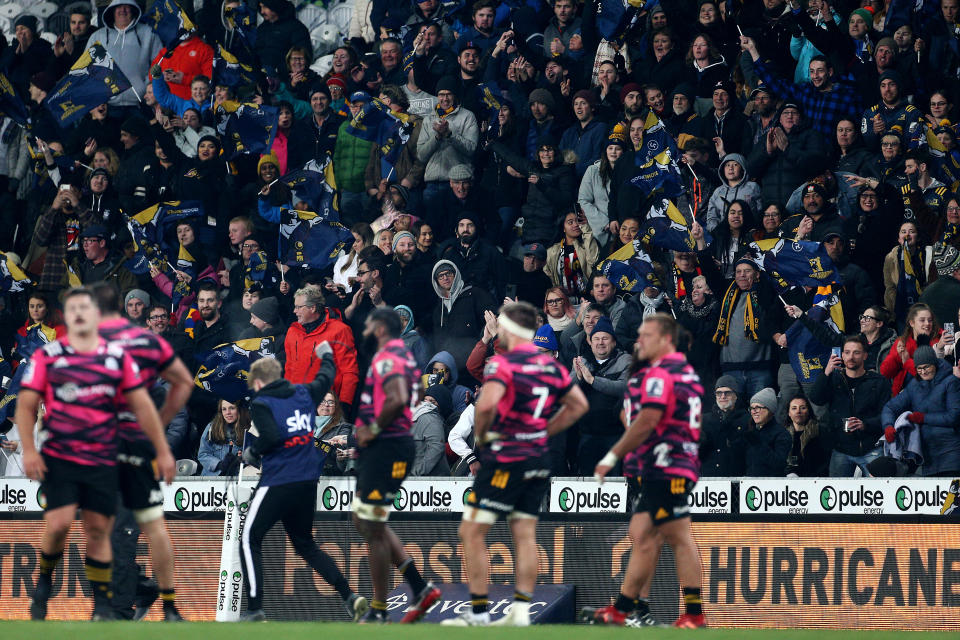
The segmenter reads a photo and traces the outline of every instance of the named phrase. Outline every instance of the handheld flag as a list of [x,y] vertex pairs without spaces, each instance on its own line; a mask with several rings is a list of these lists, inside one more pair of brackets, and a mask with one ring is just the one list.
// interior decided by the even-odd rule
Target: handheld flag
[[772,279],[778,291],[782,292],[793,286],[807,286],[818,288],[825,285],[842,284],[841,276],[821,243],[806,241],[791,241],[775,238],[752,242],[749,246],[754,254],[754,259],[761,270]]
[[196,26],[175,0],[155,0],[149,10],[144,14],[142,19],[156,34],[169,54],[178,44],[187,40],[191,37],[191,33],[196,30]]
[[495,81],[477,85],[476,89],[479,94],[479,102],[486,110],[488,125],[492,127],[497,121],[503,102],[501,90]]
[[280,228],[280,260],[292,267],[307,267],[313,269],[322,269],[332,264],[342,250],[348,250],[353,244],[353,236],[347,228],[338,222],[329,220],[319,213],[283,208],[283,221]]
[[597,5],[596,27],[601,36],[609,42],[621,41],[626,33],[637,21],[644,8],[650,9],[659,2],[646,2],[642,0],[605,0]]
[[252,65],[243,63],[233,54],[222,46],[218,44],[216,56],[213,61],[213,86],[224,85],[234,87],[253,85],[257,85],[257,73]]
[[6,253],[0,252],[0,291],[14,293],[23,291],[30,287],[33,283],[23,270],[9,258]]
[[696,251],[696,241],[693,237],[687,221],[680,210],[669,199],[663,198],[652,206],[649,213],[642,224],[638,238],[643,245],[683,252]]
[[[831,352],[831,345],[824,345],[801,321],[796,321],[789,327],[785,333],[787,341],[787,351],[790,362],[800,384],[813,383],[823,370],[827,363]],[[809,319],[823,324],[837,335],[841,335],[841,328],[837,326],[832,317],[832,308],[839,305],[839,297],[835,294],[831,294],[816,302],[807,313]]]
[[363,110],[347,125],[347,132],[363,140],[376,142],[380,150],[381,160],[381,175],[388,180],[392,177],[396,162],[404,145],[408,142],[414,126],[412,119],[406,114],[394,112],[378,99],[374,98],[364,106]]
[[[644,123],[641,152],[637,153],[635,157],[635,163],[642,168],[655,159],[660,165],[671,165],[680,154],[675,141],[663,123],[652,110],[648,110]],[[676,177],[679,181],[679,172],[674,163],[673,168],[677,169]]]
[[16,334],[13,351],[22,359],[15,372],[4,396],[0,401],[0,421],[13,418],[16,406],[16,400],[24,373],[29,366],[27,361],[35,350],[49,343],[55,341],[57,337],[55,329],[42,323],[35,323],[26,329],[25,335]]
[[336,190],[332,160],[327,156],[320,161],[312,160],[305,164],[302,168],[289,172],[279,180],[288,186],[296,198],[305,202],[309,210],[314,211],[327,220],[339,220],[339,210],[334,201]]
[[278,127],[279,109],[271,106],[258,105],[253,103],[246,103],[240,105],[234,112],[227,117],[225,133],[224,148],[228,159],[232,160],[243,154],[264,154],[270,152]]
[[660,286],[654,273],[651,259],[649,255],[641,249],[639,241],[635,239],[631,244],[626,245],[609,256],[596,267],[620,290],[627,292],[641,291],[648,286]]
[[895,303],[895,315],[898,323],[903,321],[906,317],[907,311],[911,306],[919,301],[921,291],[917,270],[918,265],[922,270],[922,264],[915,265],[907,244],[905,242],[898,252],[898,276]]
[[0,112],[24,128],[28,128],[30,124],[30,120],[27,109],[22,100],[8,79],[5,74],[0,73]]
[[143,227],[144,237],[162,250],[163,255],[174,262],[179,259],[179,244],[175,236],[176,226],[185,221],[192,223],[196,236],[195,241],[198,246],[211,246],[215,241],[215,220],[206,216],[201,201],[168,201],[151,206],[130,218]]
[[131,84],[102,44],[98,40],[88,46],[87,50],[80,57],[67,74],[54,88],[43,103],[61,128],[66,129],[96,107],[131,88]]
[[275,357],[276,349],[274,338],[254,338],[222,344],[211,350],[198,355],[197,360],[201,363],[194,384],[233,404],[250,394],[246,383],[251,363],[265,357]]
[[223,6],[223,19],[228,29],[233,31],[234,34],[239,37],[240,42],[243,46],[240,50],[245,49],[252,52],[256,42],[256,35],[257,17],[247,4],[242,2],[233,6]]
[[265,287],[273,287],[276,283],[276,271],[272,266],[265,251],[261,250],[253,254],[244,270],[244,285],[246,289],[255,283],[259,283]]

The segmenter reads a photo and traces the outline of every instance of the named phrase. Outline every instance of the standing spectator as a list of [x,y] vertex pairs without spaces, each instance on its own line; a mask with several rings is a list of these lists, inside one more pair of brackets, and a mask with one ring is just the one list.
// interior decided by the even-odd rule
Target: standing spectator
[[503,256],[495,246],[479,235],[476,213],[465,211],[456,216],[456,237],[440,254],[441,259],[448,260],[457,266],[466,284],[481,288],[488,292],[494,300],[502,299],[505,293],[506,275],[506,266]]
[[[897,243],[884,258],[883,266],[884,294],[884,304],[888,311],[893,314],[898,324],[902,322],[909,307],[918,302],[921,293],[926,284],[928,269],[931,255],[920,241],[917,225],[914,221],[905,221],[900,224]],[[900,280],[908,277],[907,268],[914,273],[901,287]]]
[[588,411],[578,423],[579,441],[577,448],[577,470],[581,474],[588,473],[624,433],[619,417],[627,384],[632,356],[618,347],[613,326],[608,318],[599,318],[589,337],[590,353],[577,357],[573,362],[573,371],[580,382],[581,387],[590,404]]
[[762,205],[761,190],[758,184],[751,181],[746,168],[746,159],[738,153],[730,153],[722,158],[718,170],[721,186],[714,190],[709,199],[705,225],[708,231],[713,232],[731,203],[738,200],[745,201],[753,212],[759,211]]
[[315,378],[322,361],[314,353],[315,346],[326,341],[332,346],[336,375],[332,389],[345,407],[345,412],[349,414],[353,404],[359,381],[359,372],[353,334],[345,323],[331,315],[330,311],[324,307],[325,300],[318,287],[306,286],[296,291],[293,297],[296,320],[289,326],[284,343],[284,350],[286,354],[285,378],[293,384],[301,384]]
[[350,132],[348,128],[362,112],[365,105],[370,102],[371,97],[363,91],[357,91],[352,94],[348,103],[351,119],[346,119],[340,124],[333,153],[333,164],[336,183],[340,198],[340,207],[342,221],[349,226],[366,210],[367,199],[364,188],[364,175],[369,161],[372,147],[377,146],[372,140],[365,140]]
[[131,83],[130,89],[110,99],[109,104],[113,107],[120,107],[130,116],[145,95],[147,73],[151,65],[151,61],[156,58],[162,46],[160,40],[148,25],[138,23],[142,14],[140,8],[134,0],[113,0],[102,13],[101,27],[90,36],[89,42],[100,42],[113,58],[116,64]]
[[880,363],[879,373],[892,382],[892,395],[896,396],[905,386],[909,376],[916,377],[916,371],[912,357],[919,343],[920,336],[926,336],[928,343],[932,346],[937,345],[941,339],[942,333],[940,322],[933,314],[929,306],[922,303],[918,303],[911,306],[906,315],[905,326],[903,332]]
[[311,113],[307,119],[296,121],[289,134],[288,159],[288,168],[297,168],[311,160],[321,161],[325,156],[334,152],[339,130],[344,118],[330,108],[331,99],[330,92],[325,84],[321,83],[314,86],[309,93]]
[[830,454],[829,450],[824,448],[823,441],[819,434],[819,425],[817,420],[814,416],[808,400],[803,395],[797,395],[790,400],[788,406],[788,419],[786,427],[792,438],[792,446],[787,461],[787,476],[812,477],[825,477],[828,473]]
[[245,405],[231,403],[221,398],[218,403],[217,412],[212,421],[206,425],[201,436],[198,457],[198,461],[202,467],[201,476],[234,476],[238,473],[245,436],[251,425],[249,410]]
[[597,100],[595,95],[590,91],[585,89],[577,92],[572,101],[573,111],[577,121],[565,130],[560,140],[560,152],[572,151],[577,157],[575,166],[578,179],[582,178],[590,165],[594,163],[601,155],[603,143],[606,137],[607,125],[596,118]]
[[15,42],[7,45],[0,58],[0,64],[9,80],[21,95],[26,95],[30,80],[35,74],[45,71],[53,58],[53,51],[49,42],[39,37],[37,17],[28,13],[23,13],[14,21]]
[[750,410],[751,422],[744,436],[746,465],[744,475],[748,477],[783,477],[792,443],[790,436],[776,421],[777,399],[775,390],[767,386],[752,396],[750,402]]
[[946,320],[956,318],[960,307],[960,252],[952,245],[941,244],[936,247],[933,257],[933,262],[939,276],[933,283],[926,287],[920,297],[919,302],[927,304],[930,308],[935,318]]
[[[165,47],[156,55],[151,64],[161,67],[163,78],[171,93],[185,100],[195,98],[194,79],[201,77],[206,81],[208,95],[209,93],[209,81],[212,77],[214,52],[211,46],[204,42],[196,32],[191,32],[188,38],[177,43],[174,49],[168,52]],[[208,101],[203,99],[200,106]]]
[[68,30],[54,43],[53,50],[56,60],[52,65],[56,70],[54,75],[63,76],[86,50],[91,32],[91,17],[90,8],[79,4],[72,4],[70,8]]
[[832,354],[822,373],[813,383],[808,397],[814,404],[827,406],[827,411],[820,426],[821,437],[832,451],[829,467],[830,477],[852,477],[856,468],[860,468],[865,475],[869,475],[867,465],[880,456],[881,451],[875,444],[882,434],[880,412],[890,397],[890,382],[877,372],[866,370],[864,366],[867,353],[866,339],[858,335],[849,335],[844,338],[841,357]]
[[436,94],[438,102],[434,110],[424,118],[420,135],[417,144],[417,157],[425,164],[424,175],[425,187],[423,199],[426,212],[435,211],[445,192],[450,189],[446,178],[453,167],[464,164],[471,165],[473,156],[478,140],[477,117],[460,105],[456,91],[455,81],[451,78],[443,78],[437,84]]
[[561,56],[565,54],[569,57],[577,57],[583,54],[583,42],[581,34],[582,27],[580,18],[576,16],[577,10],[575,0],[555,0],[553,7],[553,15],[543,33],[543,42],[544,56],[548,59]]
[[890,351],[897,339],[897,334],[893,327],[889,326],[889,314],[881,305],[873,305],[862,312],[859,317],[860,333],[867,339],[867,358],[865,366],[868,370],[879,371],[881,363]]
[[742,476],[746,468],[745,449],[745,435],[750,425],[748,413],[740,400],[741,392],[741,385],[734,376],[724,375],[718,378],[715,385],[715,401],[710,410],[704,414],[700,448],[702,463],[701,473],[706,477]]
[[599,248],[586,217],[572,210],[564,216],[562,226],[563,238],[548,249],[544,271],[551,279],[553,285],[562,288],[569,297],[578,301],[584,297],[587,292],[588,283],[599,257]]
[[915,352],[913,359],[918,375],[908,383],[902,393],[889,400],[884,407],[881,415],[885,440],[890,443],[896,440],[895,422],[903,413],[908,412],[907,420],[920,430],[923,461],[917,475],[926,476],[956,477],[960,469],[960,439],[956,427],[960,417],[960,381],[945,361],[937,357],[933,348],[928,345],[920,345]]
[[255,50],[269,77],[278,77],[282,70],[286,70],[285,57],[292,47],[297,47],[309,51],[313,50],[309,32],[303,23],[298,20],[293,5],[287,0],[259,0],[259,13],[264,19],[257,27],[256,45]]
[[542,244],[532,243],[523,247],[522,263],[514,260],[509,261],[508,285],[515,285],[516,300],[532,303],[536,307],[545,299],[546,292],[551,286],[551,280],[544,272],[547,254],[546,249]]
[[626,149],[623,139],[612,135],[606,139],[606,145],[599,160],[587,167],[580,184],[578,196],[578,203],[584,212],[600,248],[606,247],[611,236],[619,226],[616,221],[611,221],[608,216],[610,188],[614,168]]

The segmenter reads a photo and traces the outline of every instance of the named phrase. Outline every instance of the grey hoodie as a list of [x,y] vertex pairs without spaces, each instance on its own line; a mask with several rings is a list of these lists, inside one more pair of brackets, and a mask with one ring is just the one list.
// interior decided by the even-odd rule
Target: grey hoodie
[[[756,219],[760,220],[762,203],[761,188],[754,182],[750,182],[745,159],[741,154],[732,153],[724,156],[717,170],[722,185],[714,190],[709,200],[706,221],[707,230],[712,232],[722,220],[729,204],[736,200],[744,200],[749,204]],[[724,174],[724,165],[728,162],[734,162],[740,165],[743,172],[742,180],[735,186],[729,186]]]
[[[139,23],[142,12],[134,0],[113,0],[108,6],[103,15],[103,26],[93,33],[88,40],[89,45],[99,41],[115,60],[117,65],[131,83],[132,88],[111,99],[109,103],[113,106],[136,106],[144,94],[146,86],[146,77],[152,61],[158,54],[163,45],[148,25]],[[133,18],[130,24],[122,31],[116,28],[114,22],[115,8],[121,5],[127,5],[133,8]]]
[[[452,262],[448,260],[439,260],[432,269],[431,278],[434,290],[440,299],[446,311],[450,312],[458,296],[471,287],[465,285],[459,270],[457,266]],[[455,271],[454,282],[451,288],[449,297],[445,297],[444,293],[436,281],[436,275],[440,267],[445,265],[450,267]],[[443,315],[441,315],[441,325],[442,323]]]

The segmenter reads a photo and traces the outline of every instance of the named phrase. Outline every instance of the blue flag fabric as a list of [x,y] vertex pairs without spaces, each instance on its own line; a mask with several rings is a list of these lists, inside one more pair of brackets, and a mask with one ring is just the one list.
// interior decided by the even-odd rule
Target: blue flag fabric
[[232,7],[223,6],[223,19],[229,29],[232,29],[235,37],[239,39],[241,46],[238,51],[245,50],[252,53],[256,42],[256,37],[257,17],[246,2],[242,2]]
[[[803,384],[813,383],[820,374],[828,362],[832,346],[823,344],[801,321],[795,321],[786,331],[788,357],[799,382]],[[830,315],[830,309],[839,302],[838,297],[834,294],[814,304],[807,313],[809,319],[822,323],[839,336],[840,332]]]
[[[479,97],[478,104],[484,105],[487,123],[492,127],[497,124],[500,110],[504,102],[501,90],[497,83],[493,81],[477,85],[476,89]],[[482,119],[483,113],[479,114]]]
[[621,39],[628,29],[636,23],[643,9],[648,10],[660,2],[645,3],[641,2],[629,2],[625,0],[604,0],[598,4],[598,12],[596,18],[596,27],[601,36],[606,40],[612,42]]
[[275,107],[250,103],[241,105],[227,117],[224,144],[224,152],[228,159],[232,160],[243,154],[265,154],[270,152],[278,127],[279,109]]
[[347,132],[367,141],[376,142],[380,151],[381,174],[384,179],[391,180],[395,170],[395,165],[404,146],[408,141],[415,125],[408,115],[394,112],[378,99],[375,98],[366,104],[360,114],[347,125]]
[[35,350],[47,344],[56,340],[56,332],[53,328],[41,323],[35,323],[27,328],[24,336],[17,334],[15,338],[14,352],[21,358],[21,362],[13,376],[4,396],[0,401],[0,422],[13,418],[16,406],[16,401],[23,375],[27,368],[27,361]]
[[142,20],[152,29],[168,52],[172,51],[179,43],[187,40],[197,28],[186,13],[175,0],[155,0],[149,10],[143,14]]
[[290,172],[279,179],[290,188],[294,196],[306,203],[308,210],[317,212],[325,219],[339,221],[339,211],[334,202],[334,197],[336,190],[332,162],[328,156],[321,161],[311,160],[301,168]]
[[248,86],[257,84],[257,73],[252,65],[244,63],[235,55],[226,49],[222,45],[218,45],[216,54],[213,63],[213,86],[224,85],[232,87]]
[[14,293],[23,291],[30,287],[33,283],[32,281],[21,268],[10,260],[6,253],[0,252],[0,292],[9,292]]
[[355,240],[349,229],[338,222],[332,221],[315,212],[284,208],[281,213],[282,219],[280,230],[280,260],[292,267],[305,267],[313,269],[323,269],[332,264],[342,250],[349,250]]
[[680,181],[679,170],[675,164],[676,159],[680,157],[680,153],[673,137],[669,132],[664,124],[652,110],[648,110],[644,123],[644,128],[642,142],[642,153],[637,153],[634,160],[636,165],[642,167],[653,161],[665,166],[672,165],[676,172],[676,179]]
[[661,153],[640,167],[640,173],[629,180],[630,184],[640,190],[648,196],[675,199],[684,193],[685,189],[678,166],[669,153]]
[[43,102],[45,106],[62,129],[66,129],[79,120],[91,110],[130,88],[131,84],[102,44],[98,41],[90,44],[71,69],[59,82]]
[[152,206],[142,211],[131,218],[142,226],[147,239],[161,248],[165,256],[174,263],[179,259],[179,243],[176,239],[175,229],[179,223],[186,221],[193,225],[196,237],[196,243],[200,246],[210,246],[216,241],[215,230],[215,222],[207,219],[201,201],[167,201]]
[[782,293],[792,286],[810,286],[816,288],[831,284],[842,285],[842,278],[822,244],[808,241],[790,241],[782,239],[768,239],[750,243],[749,247],[753,252],[755,261],[762,271],[771,278],[778,291]]
[[26,128],[29,127],[30,120],[26,106],[8,79],[5,74],[0,73],[0,113],[10,118],[18,124]]
[[276,346],[273,337],[246,339],[219,345],[212,350],[201,353],[196,356],[200,366],[194,380],[196,386],[204,389],[234,404],[248,396],[250,392],[247,386],[247,379],[251,363],[265,357],[276,357]]
[[650,256],[642,250],[640,241],[636,238],[633,243],[626,245],[612,254],[598,265],[598,269],[621,291],[628,292],[642,291],[646,286],[658,286],[658,281],[654,272]]
[[[147,228],[134,219],[129,219],[128,226],[133,242],[134,255],[125,262],[124,266],[135,275],[147,275],[150,271],[151,267],[155,267],[169,279],[173,286],[171,293],[171,302],[174,307],[178,306],[183,298],[191,291],[190,283],[178,278],[173,265],[159,244],[150,239]],[[196,270],[192,268],[192,256],[181,247],[173,261],[180,267],[181,260],[191,264],[183,264],[181,270],[189,274],[192,278],[196,278]]]
[[663,198],[652,206],[647,216],[642,223],[638,236],[642,244],[680,252],[691,252],[696,250],[696,242],[692,235],[686,219],[676,206],[670,200]]

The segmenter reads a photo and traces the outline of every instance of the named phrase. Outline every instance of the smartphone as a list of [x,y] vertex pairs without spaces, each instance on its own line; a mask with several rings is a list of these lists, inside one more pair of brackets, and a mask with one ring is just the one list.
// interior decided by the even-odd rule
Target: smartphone
[[514,284],[508,284],[506,287],[505,294],[507,298],[515,299],[517,295],[517,286]]
[[943,328],[944,333],[954,334],[955,331],[954,328],[955,327],[954,323],[950,322],[951,323],[944,323]]
[[832,350],[832,356],[840,358],[842,353],[842,351],[841,347],[833,347]]

